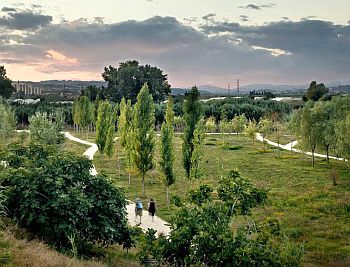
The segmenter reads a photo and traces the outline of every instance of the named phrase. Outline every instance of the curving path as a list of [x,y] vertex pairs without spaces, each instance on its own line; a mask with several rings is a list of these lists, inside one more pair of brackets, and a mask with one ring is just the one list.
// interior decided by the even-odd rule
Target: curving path
[[[304,154],[312,156],[312,154],[311,152],[307,152],[297,149],[293,148],[297,143],[297,141],[294,141],[285,145],[282,145],[275,142],[269,140],[265,138],[264,140],[262,136],[260,133],[256,133],[256,138],[257,140],[262,142],[264,141],[269,144],[273,146],[282,148],[282,149],[291,151],[299,153],[304,153]],[[316,157],[323,158],[327,158],[327,155],[324,154],[314,153],[315,158]],[[343,161],[348,161],[347,159],[339,158],[333,156],[329,156],[330,159],[338,160]]]
[[[154,217],[154,221],[152,221],[151,216],[149,216],[147,211],[143,210],[142,223],[138,226],[145,231],[150,228],[157,230],[157,233],[162,233],[169,236],[170,231],[170,227],[167,225],[169,224],[157,216]],[[93,160],[94,154],[99,150],[96,144],[75,137],[68,132],[63,132],[66,138],[72,141],[91,146],[82,154],[87,157],[91,160]],[[139,217],[137,223],[135,220],[135,203],[128,201],[126,208],[127,214],[127,218],[130,225],[135,226],[139,221]],[[93,175],[97,175],[97,171],[94,165],[90,172]],[[143,203],[144,205],[147,203]]]

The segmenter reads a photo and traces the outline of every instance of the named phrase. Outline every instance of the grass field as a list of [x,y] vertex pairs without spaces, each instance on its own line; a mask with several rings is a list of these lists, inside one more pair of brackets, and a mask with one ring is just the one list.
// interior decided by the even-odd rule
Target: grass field
[[[268,151],[263,151],[263,143],[257,142],[252,146],[251,142],[242,136],[226,136],[226,149],[222,148],[221,136],[206,136],[203,157],[203,177],[202,182],[215,186],[222,175],[226,174],[231,169],[237,168],[242,175],[250,179],[256,184],[270,188],[268,204],[263,208],[255,209],[253,217],[258,220],[268,217],[277,218],[281,221],[283,228],[290,238],[303,244],[305,249],[305,256],[303,262],[305,266],[350,266],[350,177],[349,164],[333,160],[329,166],[324,160],[317,159],[315,168],[311,166],[311,157],[299,154],[295,154],[270,147]],[[123,188],[128,198],[132,200],[141,195],[141,180],[134,172],[131,179],[131,186],[128,185],[128,174],[125,167],[125,156],[116,141],[116,152],[111,159],[104,157],[103,164],[99,153],[95,155],[95,165],[98,171],[111,177],[117,185]],[[170,220],[175,207],[167,208],[165,190],[158,167],[148,174],[146,181],[146,195],[143,199],[145,205],[151,197],[157,201],[159,216],[166,220]],[[181,137],[175,136],[175,166],[176,182],[171,188],[171,193],[185,198],[188,187],[195,186],[186,179],[181,162]],[[332,169],[336,170],[338,186],[333,186],[330,176]],[[74,134],[84,138],[84,134]],[[158,152],[155,160],[158,161]],[[94,141],[92,135],[90,141]]]
[[[259,142],[252,143],[243,136],[225,136],[226,144],[225,149],[222,148],[222,136],[206,136],[203,157],[203,182],[215,186],[222,175],[226,174],[231,169],[237,168],[242,175],[250,179],[257,185],[266,186],[270,189],[268,202],[266,206],[254,210],[253,219],[260,220],[269,217],[278,218],[284,230],[292,240],[302,243],[305,249],[305,255],[303,259],[303,266],[350,266],[350,176],[349,163],[333,160],[329,166],[324,160],[316,159],[316,167],[311,167],[311,157],[300,154],[292,154],[288,151],[284,151],[268,146],[268,151],[263,151],[263,144]],[[94,164],[99,172],[107,174],[114,180],[116,185],[122,187],[128,198],[132,200],[141,195],[141,180],[134,172],[132,175],[130,188],[128,184],[128,174],[125,167],[125,156],[116,140],[116,150],[114,156],[110,159],[105,156],[103,164],[99,152],[95,156]],[[142,198],[145,205],[151,197],[156,200],[158,207],[158,215],[166,220],[170,220],[175,209],[174,205],[167,209],[165,189],[158,166],[146,177],[146,197]],[[186,178],[181,164],[181,138],[177,135],[175,139],[175,166],[176,182],[171,188],[171,193],[185,198],[188,187],[195,186],[195,182],[191,184]],[[63,147],[80,155],[86,150],[87,146],[67,141]],[[332,169],[336,170],[338,185],[334,186],[330,177]],[[119,257],[113,256],[113,252],[118,255],[118,250],[110,250],[110,266],[117,266],[111,263]],[[86,133],[71,133],[85,140]],[[88,140],[94,142],[94,137],[91,133]],[[2,148],[5,142],[1,141]]]

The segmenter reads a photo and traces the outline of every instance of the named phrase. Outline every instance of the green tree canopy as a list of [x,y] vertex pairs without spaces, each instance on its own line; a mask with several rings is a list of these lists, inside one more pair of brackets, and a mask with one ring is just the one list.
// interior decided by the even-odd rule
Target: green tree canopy
[[5,98],[9,98],[14,91],[15,91],[15,89],[12,84],[12,82],[6,75],[6,70],[4,66],[0,66],[0,96],[1,96]]
[[107,154],[111,155],[112,153],[111,146],[113,141],[113,137],[114,129],[115,125],[114,125],[116,118],[115,110],[112,105],[109,101],[102,101],[99,105],[98,111],[98,115],[96,125],[96,143],[102,156],[103,154]]
[[64,135],[60,132],[63,130],[64,116],[62,112],[57,111],[52,114],[44,113],[39,112],[29,118],[29,124],[30,136],[32,141],[37,142],[44,144],[49,144],[53,145],[54,144],[58,145],[64,143]]
[[[147,231],[145,242],[139,255],[142,262],[155,260],[166,266],[279,266],[301,266],[302,251],[299,246],[288,241],[280,230],[279,222],[271,219],[258,223],[248,223],[247,216],[251,214],[251,209],[265,203],[267,196],[267,190],[255,187],[250,181],[240,176],[238,172],[232,171],[229,176],[220,180],[214,200],[214,189],[203,183],[198,189],[189,191],[189,202],[178,209],[171,223],[171,231],[168,237],[160,235],[157,239],[153,230]],[[235,226],[231,227],[234,220]]]
[[144,84],[148,84],[149,91],[152,96],[154,101],[157,102],[164,100],[171,90],[167,79],[167,75],[159,68],[148,65],[139,65],[139,61],[133,60],[119,63],[119,67],[110,66],[105,68],[102,76],[108,84],[105,95],[111,100],[118,103],[122,98],[129,99],[134,103],[136,102],[138,94]]
[[304,97],[304,99],[309,100],[318,101],[321,97],[327,93],[328,93],[329,89],[322,83],[318,84],[317,83],[316,81],[312,81]]
[[66,152],[58,151],[55,147],[34,143],[24,147],[13,144],[2,156],[1,160],[5,160],[9,165],[5,170],[0,172],[0,178],[5,180],[3,185],[9,187],[7,205],[8,215],[16,220],[20,226],[28,229],[50,243],[61,247],[70,248],[68,237],[73,236],[76,242],[91,242],[99,245],[120,244],[128,245],[130,238],[127,222],[125,207],[126,203],[125,197],[119,188],[114,186],[112,182],[105,176],[100,175],[92,176],[89,171],[92,167],[92,162],[86,158]]

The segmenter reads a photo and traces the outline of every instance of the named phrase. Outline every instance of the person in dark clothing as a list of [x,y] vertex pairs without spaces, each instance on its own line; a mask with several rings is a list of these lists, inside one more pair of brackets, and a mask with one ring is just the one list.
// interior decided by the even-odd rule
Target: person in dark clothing
[[156,210],[156,206],[155,202],[151,197],[148,207],[149,216],[150,214],[152,217],[152,221],[154,221],[154,217]]

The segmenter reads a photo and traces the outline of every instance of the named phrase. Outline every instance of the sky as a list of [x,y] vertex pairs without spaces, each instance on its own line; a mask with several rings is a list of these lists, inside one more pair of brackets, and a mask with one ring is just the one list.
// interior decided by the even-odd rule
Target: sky
[[228,83],[235,84],[236,79],[240,79],[242,85],[255,83],[284,84],[306,84],[313,80],[320,82],[340,82],[350,80],[350,0],[273,0],[269,1],[257,0],[102,0],[58,0],[54,1],[42,0],[0,0],[0,65],[4,65],[11,80],[29,80],[36,81],[52,79],[95,80],[102,80],[101,74],[107,65],[117,66],[121,62],[136,59],[142,64],[148,64],[159,67],[168,75],[169,83],[174,87],[186,87],[205,84],[226,87]]

